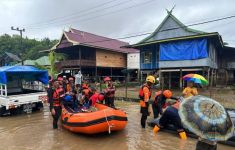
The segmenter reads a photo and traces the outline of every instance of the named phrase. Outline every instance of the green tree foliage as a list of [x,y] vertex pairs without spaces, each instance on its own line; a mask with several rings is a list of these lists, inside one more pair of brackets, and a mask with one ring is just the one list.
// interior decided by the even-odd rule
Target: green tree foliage
[[21,47],[21,40],[19,35],[15,35],[11,36],[7,34],[3,34],[5,35],[0,36],[0,54],[2,54],[4,52],[10,52],[17,55],[21,55],[21,58],[25,59],[23,60],[30,59],[36,59],[47,54],[43,53],[39,53],[39,51],[44,50],[50,49],[53,46],[59,41],[55,40],[50,40],[49,38],[45,38],[41,40],[32,39],[28,39],[27,37],[22,39],[22,50]]
[[56,53],[52,50],[51,52],[50,50],[49,56],[50,66],[49,70],[49,74],[53,76],[53,78],[55,78],[57,73],[58,73],[56,69],[55,62],[58,61],[62,61],[66,59],[67,57],[67,55],[65,54],[60,53]]
[[50,67],[49,74],[53,76],[54,79],[55,77],[56,71],[55,64],[56,58],[54,50],[53,52],[52,50],[49,54]]

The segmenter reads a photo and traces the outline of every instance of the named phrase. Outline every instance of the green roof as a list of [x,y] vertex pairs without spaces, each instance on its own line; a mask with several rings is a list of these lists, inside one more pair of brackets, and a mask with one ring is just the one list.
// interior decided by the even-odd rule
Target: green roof
[[34,62],[38,63],[39,65],[46,66],[50,66],[49,57],[48,56],[44,56],[42,57],[41,57]]
[[[35,60],[26,60],[24,61],[24,65],[28,65],[33,66],[37,63],[38,65],[45,66],[50,66],[49,57],[48,56],[45,56],[41,57]],[[17,63],[19,64],[15,64],[17,65],[21,65],[21,63]]]

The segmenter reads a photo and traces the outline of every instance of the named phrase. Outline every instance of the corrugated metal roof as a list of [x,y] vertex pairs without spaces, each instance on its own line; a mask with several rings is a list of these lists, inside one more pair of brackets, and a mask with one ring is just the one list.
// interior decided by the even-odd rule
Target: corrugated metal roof
[[[160,32],[173,31],[174,30],[181,28],[186,31],[192,33],[196,35],[202,34],[206,34],[206,32],[201,31],[190,28],[185,25],[178,19],[172,14],[172,11],[168,11],[167,9],[167,15],[157,28],[154,32],[139,42],[135,44],[139,44],[155,41],[154,39],[150,39],[152,38],[157,34]],[[175,27],[173,26],[169,28],[165,29],[162,31],[161,28],[168,22],[166,21],[170,18],[180,27]],[[171,35],[172,37],[170,38],[173,38],[182,37],[180,36],[173,37],[173,34]],[[158,40],[165,40],[163,39],[155,39]],[[167,34],[169,34],[168,32]]]
[[[35,60],[26,60],[24,61],[24,65],[34,66],[37,62],[38,65],[45,66],[50,66],[49,57],[47,56],[43,56]],[[22,65],[22,63],[17,63],[19,64],[14,64],[17,66]]]
[[216,37],[218,41],[222,48],[223,46],[223,42],[221,37],[218,32],[214,32],[212,33],[208,33],[196,35],[186,36],[179,37],[166,39],[160,40],[151,41],[149,42],[139,43],[131,45],[129,46],[132,47],[137,47],[147,45],[159,43],[168,42],[181,40],[192,39],[196,38],[209,37]]
[[113,51],[125,53],[129,53],[140,52],[136,49],[132,48],[120,48],[127,45],[129,45],[129,43],[121,41],[114,39],[109,38],[101,36],[86,32],[71,28],[69,32],[64,32],[65,37],[71,42],[75,45],[82,45],[90,47],[93,47]]
[[12,59],[17,61],[21,61],[21,60],[17,55],[7,52],[5,52],[6,55]]

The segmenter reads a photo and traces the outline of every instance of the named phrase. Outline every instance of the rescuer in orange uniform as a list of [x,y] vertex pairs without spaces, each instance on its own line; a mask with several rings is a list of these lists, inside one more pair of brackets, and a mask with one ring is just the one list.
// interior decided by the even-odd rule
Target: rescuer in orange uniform
[[167,107],[167,108],[162,115],[159,121],[159,123],[157,126],[156,124],[153,130],[155,134],[156,133],[161,129],[159,128],[163,128],[169,124],[173,124],[177,130],[181,139],[187,139],[187,137],[181,122],[180,115],[179,117],[178,110],[180,105],[180,101],[177,100],[173,105]]
[[169,99],[177,100],[177,98],[176,97],[172,97],[172,92],[169,90],[163,90],[165,91],[160,91],[156,92],[155,98],[152,104],[152,108],[154,116],[154,120],[156,117],[157,119],[160,113],[162,116],[163,110],[163,108],[166,108],[167,106],[166,100]]
[[61,106],[62,101],[64,94],[65,94],[63,89],[60,85],[58,81],[55,81],[53,87],[54,85],[53,97],[52,96],[52,101],[50,101],[50,109],[53,119],[53,128],[56,129],[58,128],[58,123],[57,125],[60,116],[61,114],[62,107]]
[[146,79],[146,83],[141,87],[139,92],[140,102],[140,112],[142,115],[141,120],[141,124],[142,128],[145,128],[146,124],[147,116],[149,116],[149,101],[151,97],[151,93],[152,93],[151,87],[155,82],[155,77],[153,76],[148,76]]

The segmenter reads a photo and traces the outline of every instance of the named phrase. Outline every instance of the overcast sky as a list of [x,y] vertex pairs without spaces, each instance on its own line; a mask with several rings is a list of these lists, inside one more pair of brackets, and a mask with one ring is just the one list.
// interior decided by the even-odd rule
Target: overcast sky
[[[176,6],[172,12],[180,21],[187,25],[228,16],[235,15],[235,0],[166,0],[0,0],[0,16],[1,20],[0,25],[0,34],[8,33],[9,34],[17,34],[17,31],[11,31],[11,26],[18,27],[24,27],[26,31],[23,35],[32,38],[40,39],[47,37],[54,39],[59,39],[63,30],[68,30],[69,26],[75,28],[85,31],[113,38],[121,37],[154,31],[167,14],[165,9],[171,9],[175,4]],[[227,42],[232,46],[235,46],[235,18],[225,20],[192,27],[192,28],[208,32],[219,32],[222,36],[223,40]],[[123,40],[131,43],[135,43],[146,36],[141,37],[124,39]]]

